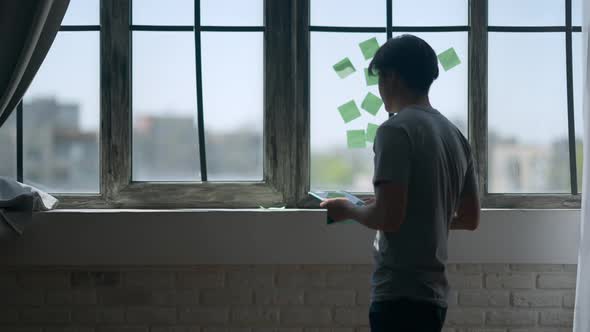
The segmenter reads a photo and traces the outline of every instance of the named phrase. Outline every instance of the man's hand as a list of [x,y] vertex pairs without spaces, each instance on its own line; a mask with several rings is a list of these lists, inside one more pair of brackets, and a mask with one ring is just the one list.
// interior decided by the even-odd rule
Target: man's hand
[[328,199],[324,201],[320,204],[320,207],[327,209],[328,216],[334,220],[334,222],[339,222],[350,219],[353,219],[354,213],[355,205],[348,200],[344,198],[336,198],[332,199]]
[[346,199],[342,198],[329,199],[322,202],[320,206],[328,210],[328,215],[336,222],[352,219],[371,229],[387,232],[397,232],[405,219],[407,196],[407,186],[403,184],[381,183],[376,189],[375,202],[365,201],[366,206],[356,206]]

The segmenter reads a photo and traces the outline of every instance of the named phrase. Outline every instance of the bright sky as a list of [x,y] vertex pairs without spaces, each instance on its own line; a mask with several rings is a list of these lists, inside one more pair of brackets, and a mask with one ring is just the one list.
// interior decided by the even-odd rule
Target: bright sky
[[[565,33],[489,33],[489,126],[505,136],[514,136],[525,142],[548,143],[567,134]],[[263,34],[259,32],[202,33],[204,115],[207,128],[223,131],[246,127],[262,130],[263,101]],[[311,36],[311,122],[312,146],[318,150],[344,144],[346,129],[364,128],[367,122],[381,123],[386,117],[384,110],[376,119],[367,114],[353,124],[344,125],[335,108],[353,98],[359,105],[368,90],[378,95],[376,87],[367,88],[361,71],[368,63],[361,56],[357,43],[375,36],[383,44],[385,34],[333,33],[314,32]],[[194,37],[192,32],[134,32],[133,37],[133,98],[135,114],[186,115],[196,117],[195,86]],[[99,32],[61,32],[26,97],[57,95],[61,100],[80,103],[82,110],[82,125],[88,129],[97,129],[99,116]],[[454,46],[462,62],[461,66],[442,73],[433,86],[431,97],[434,106],[449,117],[467,120],[467,32],[416,34],[431,44],[437,53]],[[362,26],[385,26],[385,0],[311,0],[311,25]],[[467,25],[467,0],[393,0],[393,25]],[[490,25],[564,25],[564,0],[490,0]],[[202,25],[263,25],[262,0],[202,0]],[[135,0],[133,4],[134,24],[193,25],[193,0]],[[72,0],[63,24],[98,24],[98,0]],[[577,118],[577,135],[581,137],[581,76],[581,36],[577,33],[574,37],[574,71]],[[331,67],[344,57],[349,57],[358,71],[344,80],[338,78]],[[580,0],[574,0],[574,24],[580,25]]]

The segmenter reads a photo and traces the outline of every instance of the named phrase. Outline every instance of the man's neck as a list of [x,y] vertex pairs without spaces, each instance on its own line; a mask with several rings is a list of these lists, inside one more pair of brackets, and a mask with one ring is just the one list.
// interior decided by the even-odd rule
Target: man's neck
[[410,107],[425,108],[432,108],[431,104],[430,103],[428,95],[414,98],[409,98],[405,100],[402,100],[398,107],[397,112],[398,113]]

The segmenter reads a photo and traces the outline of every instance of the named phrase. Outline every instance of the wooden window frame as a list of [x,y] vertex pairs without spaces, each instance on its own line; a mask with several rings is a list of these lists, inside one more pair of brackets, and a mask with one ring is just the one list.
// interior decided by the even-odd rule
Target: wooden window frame
[[308,68],[306,53],[308,46],[307,35],[303,32],[307,17],[306,3],[295,0],[265,0],[264,57],[264,157],[263,180],[259,182],[178,182],[162,183],[133,181],[131,174],[131,79],[130,75],[131,63],[131,0],[101,0],[100,11],[101,23],[100,46],[101,69],[100,78],[101,99],[100,142],[101,158],[100,195],[57,195],[61,201],[61,208],[252,208],[262,206],[297,205],[297,197],[301,197],[308,191],[299,185],[308,177],[309,158],[301,158],[309,148],[307,123],[308,115],[306,103],[308,91],[304,88],[308,79],[307,71],[300,68]]
[[[131,76],[131,37],[130,22],[131,0],[100,0],[100,58],[101,68],[100,79],[101,99],[100,142],[101,158],[100,195],[58,195],[62,208],[142,208],[159,209],[182,208],[257,208],[261,206],[285,206],[291,208],[318,208],[317,202],[307,196],[310,187],[310,4],[310,0],[264,0],[264,156],[263,181],[232,183],[207,182],[191,183],[187,182],[171,183],[133,182],[131,175]],[[488,9],[488,0],[469,0],[468,119],[469,135],[478,169],[483,208],[535,209],[580,207],[580,195],[576,193],[560,195],[489,194],[487,186],[487,149]],[[386,33],[391,37],[391,14],[388,14]],[[571,39],[571,13],[567,26]],[[392,0],[385,0],[390,13]]]
[[[474,151],[479,173],[480,194],[483,208],[510,209],[579,209],[581,205],[581,198],[577,186],[574,116],[573,101],[572,64],[572,33],[575,29],[572,25],[571,0],[564,0],[566,19],[566,25],[562,27],[492,27],[488,25],[488,0],[470,0],[470,23],[471,29],[469,41],[469,114],[470,141]],[[568,84],[568,106],[568,129],[569,151],[571,192],[567,194],[522,194],[490,193],[488,189],[488,110],[488,32],[497,31],[515,32],[520,31],[541,33],[545,31],[563,31],[566,35],[566,63],[564,63]]]

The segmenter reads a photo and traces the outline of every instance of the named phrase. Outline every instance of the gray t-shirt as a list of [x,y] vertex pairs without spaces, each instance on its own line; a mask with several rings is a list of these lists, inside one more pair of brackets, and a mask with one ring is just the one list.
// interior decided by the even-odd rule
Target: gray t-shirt
[[458,208],[460,197],[466,177],[475,176],[472,156],[468,141],[456,127],[445,117],[433,108],[408,107],[386,121],[379,127],[374,146],[375,158],[374,183],[376,187],[382,182],[407,184],[408,194],[406,217],[397,233],[378,232],[373,244],[375,268],[372,278],[372,301],[386,301],[404,298],[430,302],[446,308],[449,289],[446,272],[448,234],[453,216]]

